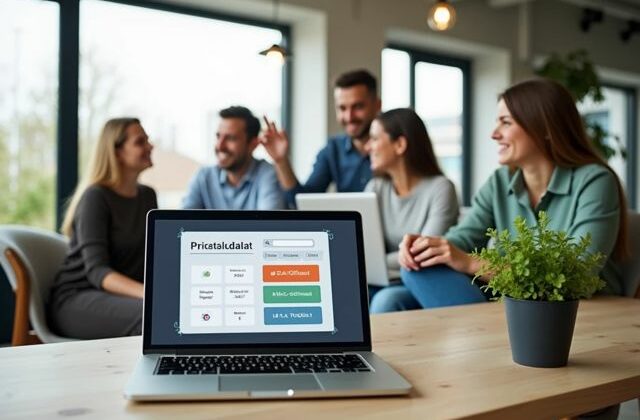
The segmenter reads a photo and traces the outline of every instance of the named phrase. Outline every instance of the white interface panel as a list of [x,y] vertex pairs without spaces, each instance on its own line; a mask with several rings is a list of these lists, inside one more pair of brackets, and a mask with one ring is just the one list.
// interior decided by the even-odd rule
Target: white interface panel
[[192,232],[182,232],[181,241],[180,305],[180,331],[185,334],[220,333],[311,332],[334,330],[332,290],[328,234],[323,232]]

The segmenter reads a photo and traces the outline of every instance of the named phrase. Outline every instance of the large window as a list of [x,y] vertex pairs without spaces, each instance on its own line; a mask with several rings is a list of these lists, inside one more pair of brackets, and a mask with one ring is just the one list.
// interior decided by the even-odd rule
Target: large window
[[140,118],[155,147],[153,154],[154,167],[143,174],[142,180],[157,189],[160,207],[177,207],[190,179],[200,165],[214,162],[213,147],[220,109],[233,105],[242,105],[249,108],[259,117],[266,114],[280,125],[283,107],[283,68],[257,53],[269,45],[281,42],[283,35],[279,30],[215,19],[96,0],[82,0],[80,4],[80,150],[79,157],[81,169],[85,167],[92,148],[105,121],[109,118],[121,116],[135,116]]
[[33,0],[0,0],[0,90],[0,223],[21,223],[54,229],[54,207],[57,106],[58,7],[56,3]]
[[[616,152],[608,161],[609,165],[615,170],[624,186],[631,207],[636,208],[636,139],[637,134],[636,107],[636,93],[634,89],[626,87],[608,85],[603,90],[604,101],[596,103],[588,99],[578,105],[581,112],[589,122],[596,123],[610,135],[605,139],[605,143]],[[627,151],[624,155],[621,150]]]
[[[288,27],[220,14],[198,8],[145,0],[0,0],[0,157],[0,223],[21,223],[54,229],[80,176],[84,173],[93,147],[106,119],[124,116],[139,117],[154,144],[154,167],[143,174],[143,181],[157,190],[161,207],[178,207],[189,180],[199,166],[215,162],[213,150],[219,110],[232,105],[245,105],[258,116],[266,115],[280,126],[287,127],[289,65],[278,65],[257,53],[272,44],[288,42]],[[260,148],[257,157],[267,157]]]
[[461,201],[465,204],[470,204],[470,156],[469,85],[470,61],[425,53],[399,47],[385,48],[382,53],[382,102],[384,110],[400,107],[412,107],[423,120],[427,128],[440,164],[444,172],[455,184]]

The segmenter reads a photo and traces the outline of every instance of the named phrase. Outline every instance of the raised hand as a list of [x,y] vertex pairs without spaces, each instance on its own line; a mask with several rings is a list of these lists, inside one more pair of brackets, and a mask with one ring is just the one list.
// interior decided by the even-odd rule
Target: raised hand
[[289,142],[287,134],[284,130],[279,131],[274,122],[270,121],[265,115],[263,118],[266,124],[266,127],[259,139],[265,149],[272,159],[277,163],[287,158],[289,149]]

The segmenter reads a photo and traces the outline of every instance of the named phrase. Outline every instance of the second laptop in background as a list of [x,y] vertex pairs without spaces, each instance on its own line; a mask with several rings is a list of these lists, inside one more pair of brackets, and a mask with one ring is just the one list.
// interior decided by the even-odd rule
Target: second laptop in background
[[362,215],[366,272],[368,285],[385,286],[390,285],[390,279],[399,278],[399,272],[389,272],[387,268],[383,229],[376,195],[372,192],[355,192],[351,193],[300,193],[296,195],[297,208],[301,210],[346,211],[357,211]]

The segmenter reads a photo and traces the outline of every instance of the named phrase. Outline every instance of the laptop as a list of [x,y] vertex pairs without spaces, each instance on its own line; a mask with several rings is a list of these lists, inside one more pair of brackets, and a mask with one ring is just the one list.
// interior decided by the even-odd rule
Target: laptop
[[372,351],[368,310],[361,216],[354,212],[170,210],[152,210],[147,217],[142,355],[124,391],[125,398],[138,401],[167,400],[310,398],[408,394],[412,386]]
[[370,285],[386,287],[393,282],[389,279],[396,279],[400,277],[399,271],[388,270],[386,262],[386,252],[382,225],[377,198],[375,192],[353,192],[351,193],[300,193],[296,195],[297,208],[301,210],[314,210],[318,211],[329,210],[337,210],[356,211],[361,214],[363,221],[363,231],[365,247],[365,257],[367,281]]

